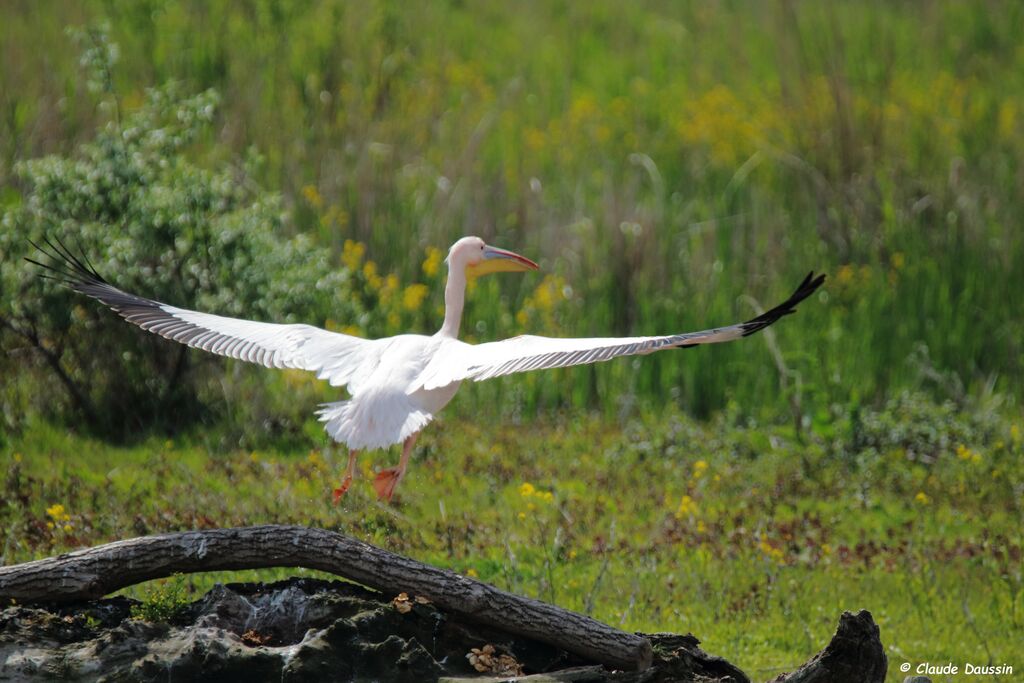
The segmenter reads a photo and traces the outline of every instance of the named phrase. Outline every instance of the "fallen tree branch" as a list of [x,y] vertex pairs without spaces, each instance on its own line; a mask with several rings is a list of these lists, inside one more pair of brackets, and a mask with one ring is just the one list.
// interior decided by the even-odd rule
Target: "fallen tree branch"
[[294,526],[262,526],[182,532],[124,540],[37,561],[0,568],[0,600],[4,602],[68,602],[98,598],[125,587],[178,573],[281,567],[300,567],[333,573],[390,595],[404,592],[428,598],[442,608],[472,620],[541,641],[593,661],[621,669],[644,670],[652,663],[652,646],[647,638],[612,628],[589,617],[536,600],[511,594],[470,578],[398,555],[328,530]]

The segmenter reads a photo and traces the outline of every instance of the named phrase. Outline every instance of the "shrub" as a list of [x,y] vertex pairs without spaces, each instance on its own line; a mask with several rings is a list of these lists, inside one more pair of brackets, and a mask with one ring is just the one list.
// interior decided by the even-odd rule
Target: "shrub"
[[186,610],[190,603],[188,586],[185,577],[179,573],[169,578],[158,581],[155,585],[151,585],[143,601],[132,606],[131,611],[132,618],[157,623],[165,623],[172,622]]
[[927,395],[905,391],[888,400],[881,410],[867,410],[850,419],[850,435],[843,448],[852,456],[866,453],[883,454],[895,451],[903,452],[909,460],[931,464],[943,457],[953,457],[958,445],[988,443],[993,440],[998,428],[998,422],[990,412],[979,410],[968,411],[950,401],[937,403]]
[[[207,169],[189,157],[191,145],[210,133],[219,98],[213,90],[188,96],[176,82],[149,91],[138,109],[122,117],[118,99],[109,89],[110,79],[92,75],[89,82],[107,83],[103,98],[112,113],[110,122],[69,156],[52,155],[17,164],[23,196],[0,220],[0,334],[4,348],[32,348],[34,361],[27,366],[8,357],[4,375],[52,379],[63,391],[31,391],[48,409],[76,417],[101,433],[123,436],[145,426],[177,426],[207,412],[199,395],[210,358],[132,327],[110,312],[52,281],[37,277],[40,269],[22,260],[35,252],[28,240],[56,239],[85,254],[104,277],[127,291],[185,307],[226,315],[280,322],[323,322],[329,312],[340,320],[359,319],[358,300],[343,293],[350,280],[346,270],[332,267],[328,250],[314,246],[305,236],[287,236],[287,221],[279,196],[262,191],[250,178],[255,155],[242,165],[222,164]],[[95,34],[83,64],[102,75],[112,68],[116,52],[101,34]],[[8,388],[0,393],[6,403],[25,400],[23,392]],[[13,410],[5,405],[8,423]]]

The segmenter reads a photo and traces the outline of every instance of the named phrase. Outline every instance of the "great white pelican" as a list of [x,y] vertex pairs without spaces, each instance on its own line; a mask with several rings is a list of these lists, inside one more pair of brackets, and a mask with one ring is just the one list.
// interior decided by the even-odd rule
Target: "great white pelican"
[[480,381],[513,373],[607,361],[620,356],[644,355],[661,350],[732,341],[755,333],[788,314],[823,283],[825,276],[809,274],[785,302],[746,322],[701,331],[661,336],[609,338],[557,338],[523,335],[496,342],[471,344],[458,340],[468,278],[492,273],[538,270],[538,265],[524,256],[486,244],[480,237],[470,236],[458,240],[448,251],[444,323],[435,335],[406,334],[379,339],[365,339],[304,324],[278,324],[231,318],[185,309],[128,293],[107,282],[87,261],[76,256],[60,243],[46,242],[49,250],[33,245],[55,262],[49,265],[31,261],[49,270],[74,290],[98,300],[135,325],[166,338],[205,351],[274,368],[293,368],[314,372],[333,386],[346,388],[350,398],[321,405],[318,415],[330,437],[350,449],[344,479],[332,496],[336,503],[348,489],[354,476],[358,451],[403,444],[399,465],[379,471],[373,484],[379,498],[389,502],[404,476],[418,434],[453,397],[463,380]]

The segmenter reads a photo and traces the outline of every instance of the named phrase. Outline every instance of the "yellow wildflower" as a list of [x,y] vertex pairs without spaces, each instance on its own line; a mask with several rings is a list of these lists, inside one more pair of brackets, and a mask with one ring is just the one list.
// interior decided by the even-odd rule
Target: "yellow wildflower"
[[782,550],[773,546],[765,540],[763,538],[759,544],[760,549],[764,555],[773,560],[780,562],[782,561],[784,554]]
[[350,239],[346,239],[343,246],[342,261],[346,268],[353,271],[358,269],[365,253],[365,245],[359,242],[354,241]]
[[364,276],[367,280],[369,287],[374,290],[377,290],[381,289],[383,282],[382,278],[378,275],[377,266],[374,261],[367,261],[363,266],[362,270]]
[[915,497],[915,501],[923,505],[927,505],[930,501],[930,497],[925,493],[923,491],[919,491]]
[[557,276],[547,275],[535,289],[533,295],[534,306],[543,311],[548,311],[553,308],[556,294],[556,290],[561,289],[559,286],[561,280]]
[[693,463],[693,473],[692,475],[693,479],[698,479],[702,477],[708,468],[709,466],[707,462],[703,460],[699,460]]
[[403,307],[408,311],[415,311],[419,309],[428,292],[427,286],[422,284],[413,284],[406,287],[403,292]]
[[695,501],[688,495],[684,495],[681,500],[679,505],[675,513],[675,518],[680,519],[686,517],[695,515],[698,511],[698,507]]
[[977,452],[970,449],[961,444],[957,446],[956,452],[958,457],[962,460],[971,462],[978,465],[982,459],[981,455]]
[[302,188],[302,194],[308,203],[318,209],[323,206],[323,199],[317,189],[314,185],[307,185]]
[[443,260],[443,254],[441,250],[434,247],[428,247],[427,252],[427,256],[422,265],[423,272],[427,277],[432,278],[439,272],[441,264]]
[[383,280],[380,298],[384,301],[389,300],[392,294],[398,290],[399,286],[399,281],[397,275],[393,274],[388,274]]
[[558,304],[570,297],[571,291],[566,285],[564,278],[554,275],[547,275],[538,285],[531,294],[524,300],[523,307],[516,315],[516,321],[521,326],[526,326],[533,314],[537,314],[544,328],[551,330],[557,329],[555,310]]
[[47,515],[55,522],[65,522],[70,520],[70,516],[66,511],[65,507],[61,504],[57,503],[47,508],[46,511]]
[[905,263],[905,255],[901,252],[896,252],[891,255],[890,260],[892,265],[895,270],[900,270],[904,267]]
[[465,575],[468,577],[472,578],[476,578],[478,577],[478,573],[475,569],[471,567],[466,570]]
[[724,85],[716,85],[704,94],[694,97],[677,122],[675,127],[685,143],[705,146],[710,152],[711,160],[717,164],[732,166],[743,156],[747,156],[754,151],[758,139],[762,137],[766,126],[753,104],[743,101]]
[[534,495],[536,491],[534,486],[528,482],[524,482],[519,488],[519,492],[522,497],[529,497]]

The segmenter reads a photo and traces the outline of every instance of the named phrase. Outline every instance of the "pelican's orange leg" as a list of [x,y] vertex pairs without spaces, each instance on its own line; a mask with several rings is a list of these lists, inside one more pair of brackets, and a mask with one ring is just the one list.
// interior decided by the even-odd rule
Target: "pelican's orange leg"
[[357,450],[350,450],[348,464],[345,477],[339,487],[334,489],[332,498],[334,505],[338,504],[342,496],[346,493],[350,486],[354,477],[356,464]]
[[373,484],[379,499],[390,502],[398,485],[404,476],[413,447],[418,437],[419,431],[406,439],[403,445],[403,450],[398,467],[383,469],[377,474]]

